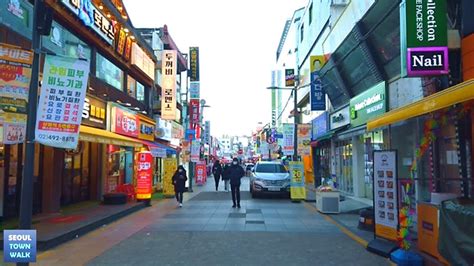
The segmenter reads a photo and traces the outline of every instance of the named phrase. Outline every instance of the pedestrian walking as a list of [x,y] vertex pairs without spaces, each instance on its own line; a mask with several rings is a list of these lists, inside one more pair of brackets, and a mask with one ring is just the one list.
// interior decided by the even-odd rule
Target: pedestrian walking
[[220,163],[219,160],[215,160],[215,161],[212,167],[212,173],[214,177],[215,183],[216,191],[218,191],[219,182],[221,177],[222,172],[222,168]]
[[224,182],[225,191],[228,192],[229,190],[229,177],[226,171],[228,169],[229,165],[225,163],[224,164],[222,174],[222,179]]
[[230,179],[232,198],[233,203],[232,208],[241,208],[240,203],[240,189],[241,179],[245,174],[245,173],[244,169],[240,166],[237,158],[233,158],[232,164],[228,168],[226,171],[229,179]]
[[186,171],[182,165],[180,165],[174,174],[172,178],[172,180],[174,187],[176,198],[180,208],[184,205],[182,203],[183,199],[183,193],[185,190],[185,184],[187,180],[187,178]]

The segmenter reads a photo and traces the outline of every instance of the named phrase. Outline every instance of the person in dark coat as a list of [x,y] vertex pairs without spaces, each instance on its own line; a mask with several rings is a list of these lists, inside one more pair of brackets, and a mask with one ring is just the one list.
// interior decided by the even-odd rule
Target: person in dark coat
[[226,171],[227,175],[230,180],[231,187],[232,199],[233,203],[232,208],[236,207],[241,208],[240,203],[240,189],[241,179],[245,174],[245,173],[244,169],[240,166],[237,158],[233,158],[232,164],[230,165]]
[[219,160],[216,160],[213,165],[212,169],[212,173],[214,177],[215,181],[216,192],[217,190],[218,192],[218,187],[220,178],[222,173],[222,168],[220,163]]
[[174,186],[176,198],[179,204],[179,207],[182,207],[183,195],[184,190],[185,192],[185,184],[187,180],[187,178],[186,171],[182,165],[180,165],[176,171],[172,178],[172,181]]
[[229,178],[227,172],[226,172],[229,166],[229,165],[225,163],[223,167],[222,175],[222,179],[224,182],[225,187],[225,191],[229,191]]

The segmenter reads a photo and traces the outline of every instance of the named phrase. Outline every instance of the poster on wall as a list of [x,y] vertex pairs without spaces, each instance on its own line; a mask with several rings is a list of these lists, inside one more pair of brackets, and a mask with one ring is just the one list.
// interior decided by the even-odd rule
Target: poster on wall
[[397,236],[398,219],[397,190],[397,152],[394,150],[383,150],[379,151],[374,151],[374,161],[373,165],[374,181],[374,204],[375,226],[375,234],[380,237],[391,240],[396,240]]
[[311,153],[311,148],[310,144],[311,140],[311,135],[312,125],[310,124],[298,124],[297,127],[298,134],[297,138],[298,142],[298,155],[303,156],[309,156]]
[[306,199],[305,179],[304,170],[304,166],[303,162],[298,162],[292,161],[289,163],[290,175],[291,179],[290,186],[290,195],[292,200],[302,200]]
[[136,188],[136,199],[151,199],[152,191],[152,181],[153,177],[152,164],[153,160],[151,152],[138,152],[136,161],[137,167]]
[[84,104],[89,73],[89,62],[86,60],[48,55],[46,55],[43,74],[43,81],[38,106],[35,136],[37,142],[47,146],[69,149],[76,149],[79,138],[79,130],[82,119],[82,111]]
[[172,177],[174,174],[177,168],[177,163],[176,158],[163,158],[163,162],[164,168],[163,166],[164,171],[163,180],[163,194],[166,196],[174,196],[174,186],[172,182]]

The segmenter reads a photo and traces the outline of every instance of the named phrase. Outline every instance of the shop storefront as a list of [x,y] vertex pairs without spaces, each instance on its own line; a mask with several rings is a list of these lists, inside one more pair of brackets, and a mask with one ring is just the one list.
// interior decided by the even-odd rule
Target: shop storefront
[[328,116],[328,112],[323,112],[323,113],[311,121],[312,126],[311,143],[311,148],[312,162],[314,166],[313,171],[314,184],[316,187],[322,184],[322,178],[326,178],[330,177],[330,168],[331,135],[332,135],[329,131]]

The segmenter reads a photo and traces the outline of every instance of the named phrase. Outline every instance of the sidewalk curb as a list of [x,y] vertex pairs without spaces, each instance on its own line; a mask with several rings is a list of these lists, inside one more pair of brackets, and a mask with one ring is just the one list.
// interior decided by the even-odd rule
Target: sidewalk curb
[[[340,230],[349,237],[361,245],[366,249],[368,245],[368,242],[355,234],[349,228],[342,224],[337,221],[328,215],[325,214],[318,211],[317,211],[316,207],[306,202],[305,201],[305,205],[316,211],[321,215],[322,215],[324,219],[338,227],[339,231]],[[387,259],[387,260],[391,266],[396,266],[396,264],[391,261],[389,260],[391,259]]]

